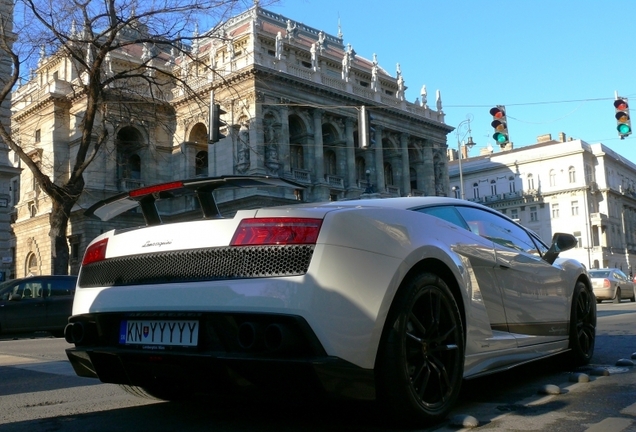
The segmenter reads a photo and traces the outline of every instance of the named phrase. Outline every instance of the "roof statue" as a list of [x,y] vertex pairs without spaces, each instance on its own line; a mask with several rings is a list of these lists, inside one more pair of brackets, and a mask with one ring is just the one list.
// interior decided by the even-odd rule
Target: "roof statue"
[[422,107],[427,108],[427,92],[426,85],[423,85],[421,91],[421,103],[420,103]]
[[287,24],[286,31],[286,35],[289,41],[290,41],[294,40],[297,35],[298,30],[297,27],[296,23],[292,23],[292,22],[289,18],[286,23]]
[[378,65],[377,56],[374,52],[373,56],[373,60],[372,65],[373,63],[371,74],[371,90],[375,92],[377,92],[379,88],[378,87]]
[[275,54],[276,58],[276,59],[280,60],[282,59],[283,45],[282,33],[279,31],[276,36]]

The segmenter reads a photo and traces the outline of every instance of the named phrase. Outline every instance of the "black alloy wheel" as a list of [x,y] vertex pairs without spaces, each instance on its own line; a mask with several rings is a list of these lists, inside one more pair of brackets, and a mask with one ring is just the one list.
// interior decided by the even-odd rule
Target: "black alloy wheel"
[[593,293],[588,289],[584,283],[579,281],[576,285],[573,293],[570,323],[570,339],[569,344],[574,362],[577,366],[589,364],[594,351],[595,339],[595,332],[597,316],[596,311],[596,302]]
[[430,273],[423,273],[414,278],[398,292],[387,321],[378,359],[378,384],[381,397],[400,421],[412,422],[416,420],[429,422],[440,420],[452,407],[459,393],[463,377],[464,353],[464,335],[461,316],[454,298],[448,287],[439,277]]

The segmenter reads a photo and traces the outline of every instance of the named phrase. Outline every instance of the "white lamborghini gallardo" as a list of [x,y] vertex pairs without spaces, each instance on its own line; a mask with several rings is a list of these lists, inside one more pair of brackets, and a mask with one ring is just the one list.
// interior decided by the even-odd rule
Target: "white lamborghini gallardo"
[[[139,205],[147,226],[110,231],[95,238],[86,250],[78,280],[72,315],[64,335],[72,345],[66,352],[77,374],[120,385],[133,394],[170,400],[210,391],[230,391],[236,380],[252,385],[328,394],[369,400],[377,398],[398,415],[416,420],[437,421],[446,415],[457,398],[462,381],[567,351],[575,365],[589,363],[595,346],[596,303],[585,267],[576,261],[558,258],[559,252],[576,246],[573,235],[556,233],[548,246],[537,235],[492,209],[468,201],[439,197],[415,197],[312,203],[239,211],[232,218],[220,218],[213,191],[223,187],[294,187],[284,180],[265,177],[224,177],[179,181],[138,189],[95,204],[87,213],[106,220]],[[164,199],[184,196],[193,192],[202,215],[201,219],[166,223],[158,210]]]

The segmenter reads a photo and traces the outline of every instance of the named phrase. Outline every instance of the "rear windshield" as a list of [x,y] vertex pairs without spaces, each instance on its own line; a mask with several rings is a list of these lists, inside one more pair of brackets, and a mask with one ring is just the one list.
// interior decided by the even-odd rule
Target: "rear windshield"
[[589,273],[591,277],[602,278],[608,277],[610,273],[609,271],[589,271]]

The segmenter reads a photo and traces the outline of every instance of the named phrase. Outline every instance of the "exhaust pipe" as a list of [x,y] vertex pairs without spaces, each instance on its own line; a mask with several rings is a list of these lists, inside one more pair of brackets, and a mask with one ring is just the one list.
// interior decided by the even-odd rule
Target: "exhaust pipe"
[[97,336],[96,325],[92,323],[74,322],[76,323],[70,323],[65,327],[64,334],[65,340],[69,343],[78,345],[83,344],[88,344],[94,342]]
[[284,325],[275,323],[267,326],[264,333],[264,340],[266,349],[270,351],[284,351],[290,348],[296,344],[297,338],[294,332]]
[[251,350],[257,348],[261,344],[263,336],[263,328],[260,324],[252,322],[244,322],[239,326],[238,331],[238,340],[239,346],[243,349],[247,350]]

